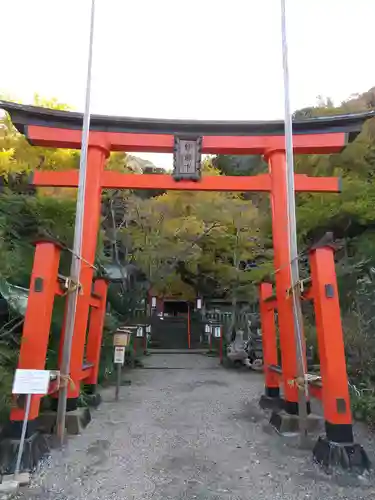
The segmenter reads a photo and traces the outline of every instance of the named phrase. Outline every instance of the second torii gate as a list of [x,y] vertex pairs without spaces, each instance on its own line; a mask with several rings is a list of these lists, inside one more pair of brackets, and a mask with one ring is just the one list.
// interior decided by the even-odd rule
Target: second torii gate
[[[297,375],[297,356],[294,335],[292,301],[286,295],[291,285],[288,239],[284,124],[280,121],[270,122],[232,122],[161,120],[98,116],[93,115],[91,119],[87,166],[86,192],[80,282],[83,292],[78,299],[71,360],[71,378],[73,383],[69,391],[68,410],[76,409],[78,400],[93,277],[93,270],[100,219],[101,192],[104,188],[209,191],[250,191],[269,192],[271,196],[274,256],[283,374],[285,409],[288,414],[298,414],[298,399],[297,388],[287,383]],[[111,151],[173,153],[175,137],[200,137],[202,154],[263,155],[269,164],[269,173],[252,177],[220,176],[205,176],[199,182],[185,181],[176,182],[170,175],[133,175],[105,170],[105,163]],[[34,146],[80,149],[81,143],[83,114],[0,102],[0,107],[10,113],[13,124]],[[294,153],[299,154],[326,154],[339,152],[360,132],[363,122],[373,114],[334,116],[294,122]],[[37,186],[78,187],[78,170],[65,171],[35,171],[31,182]],[[340,192],[340,180],[332,177],[324,178],[295,174],[295,191],[300,192]],[[34,349],[38,349],[38,325],[36,323]],[[19,420],[22,416],[19,411],[13,420]],[[32,368],[26,365],[18,368]]]

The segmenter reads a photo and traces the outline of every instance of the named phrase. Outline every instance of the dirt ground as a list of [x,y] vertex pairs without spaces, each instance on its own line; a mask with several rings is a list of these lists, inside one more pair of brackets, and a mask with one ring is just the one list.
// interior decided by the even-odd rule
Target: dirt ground
[[[71,439],[65,452],[55,451],[35,475],[31,485],[22,491],[18,498],[36,500],[126,500],[170,500],[249,500],[304,500],[375,499],[374,477],[357,477],[346,474],[327,476],[313,463],[311,451],[298,449],[294,440],[283,438],[269,428],[266,415],[257,406],[263,386],[262,376],[256,373],[222,369],[216,359],[196,354],[156,354],[146,359],[146,368],[132,371],[129,375],[132,384],[122,386],[120,402],[114,402],[114,388],[103,390],[103,405],[92,413],[93,421],[81,435]],[[358,441],[364,444],[371,458],[375,457],[373,439],[359,426],[357,430]]]

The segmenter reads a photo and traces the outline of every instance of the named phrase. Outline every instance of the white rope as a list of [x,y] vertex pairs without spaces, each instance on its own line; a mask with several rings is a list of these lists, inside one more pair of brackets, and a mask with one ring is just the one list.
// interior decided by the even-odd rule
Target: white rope
[[288,380],[288,385],[292,387],[296,386],[296,387],[300,389],[304,389],[307,384],[308,387],[308,384],[316,382],[321,382],[323,378],[319,375],[307,373],[305,373],[304,377],[298,377],[295,379]]

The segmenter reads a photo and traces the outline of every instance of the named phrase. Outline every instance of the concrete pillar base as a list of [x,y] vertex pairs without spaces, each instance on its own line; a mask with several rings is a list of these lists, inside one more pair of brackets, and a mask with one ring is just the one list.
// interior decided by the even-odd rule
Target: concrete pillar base
[[[15,495],[17,492],[19,488],[19,484],[17,481],[13,480],[9,481],[8,480],[1,483],[0,484],[0,494],[2,499],[4,495]],[[7,498],[6,496],[4,497]]]
[[[300,429],[299,424],[299,419],[298,415],[291,415],[283,411],[274,411],[271,416],[270,420],[270,424],[281,434],[294,434],[299,433]],[[324,422],[322,418],[313,414],[309,414],[307,420],[307,431],[310,433],[317,432],[321,432],[324,428]]]
[[262,409],[266,410],[270,410],[277,411],[282,409],[283,407],[283,399],[279,397],[271,397],[264,394],[260,397],[259,404],[259,405]]
[[351,470],[362,473],[371,469],[371,463],[367,454],[363,447],[361,445],[354,443],[339,443],[330,441],[324,437],[320,437],[314,446],[313,453],[314,460],[324,468],[329,474],[336,467],[347,470]]
[[30,484],[31,478],[31,473],[29,472],[23,472],[16,475],[12,474],[7,475],[3,476],[3,483],[12,482],[17,482],[19,486],[26,486]]
[[[46,436],[37,431],[25,438],[24,448],[21,463],[20,472],[30,472],[37,466],[42,457],[50,451]],[[0,469],[5,474],[14,474],[16,463],[20,440],[19,438],[11,437],[4,437],[0,443]]]
[[[75,435],[80,434],[83,429],[90,423],[91,419],[91,414],[89,408],[77,408],[75,411],[67,412],[66,417],[65,425],[67,434],[71,435]],[[57,413],[52,411],[41,413],[39,417],[39,427],[44,433],[49,434],[53,434],[55,430]]]

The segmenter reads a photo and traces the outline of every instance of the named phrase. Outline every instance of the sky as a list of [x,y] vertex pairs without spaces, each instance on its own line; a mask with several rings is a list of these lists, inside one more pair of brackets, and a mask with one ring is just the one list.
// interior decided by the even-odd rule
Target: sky
[[[128,116],[193,119],[256,120],[283,119],[283,86],[281,46],[280,0],[96,0],[96,12],[91,109],[93,113]],[[82,112],[84,107],[91,0],[0,0],[2,49],[0,73],[0,92],[9,94],[25,103],[32,103],[35,91],[44,97],[55,97]],[[375,17],[375,0],[286,0],[289,55],[291,104],[293,109],[314,105],[318,95],[328,96],[338,103],[353,93],[364,92],[375,85],[373,21]],[[150,159],[158,166],[170,167],[172,160],[171,155],[139,153],[142,158]]]

